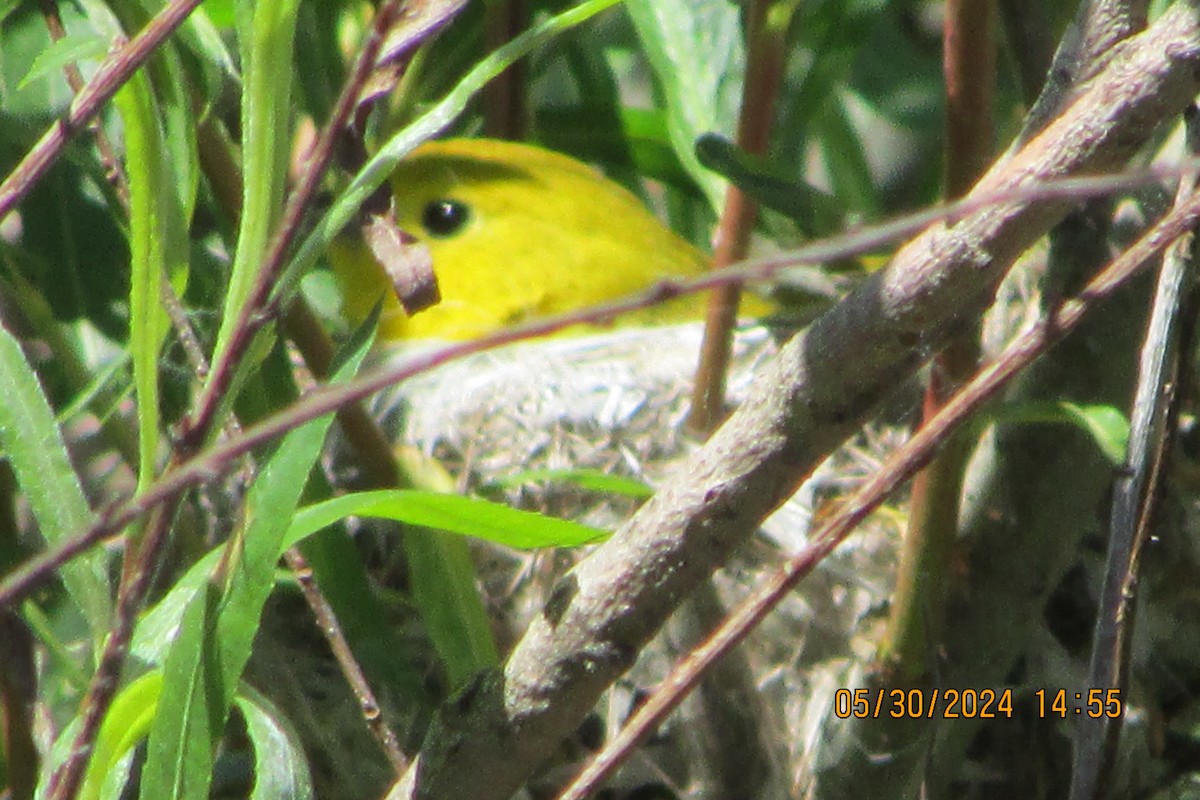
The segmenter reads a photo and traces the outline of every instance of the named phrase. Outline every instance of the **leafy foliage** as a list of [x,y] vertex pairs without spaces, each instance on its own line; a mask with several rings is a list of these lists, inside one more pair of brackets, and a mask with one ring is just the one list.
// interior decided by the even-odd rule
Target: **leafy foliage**
[[[382,468],[359,450],[348,387],[374,363],[368,327],[351,333],[321,292],[329,281],[322,254],[377,199],[395,165],[424,139],[495,131],[501,107],[524,137],[602,168],[648,201],[670,226],[707,250],[732,183],[762,206],[752,233],[752,253],[782,250],[939,199],[943,159],[941,33],[931,21],[939,2],[780,0],[769,4],[765,28],[783,42],[778,101],[760,112],[771,132],[765,153],[743,150],[747,66],[760,46],[749,25],[754,4],[726,0],[436,3],[400,24],[389,67],[359,85],[344,129],[334,139],[334,169],[317,175],[313,130],[321,131],[336,109],[380,9],[350,1],[208,0],[150,55],[0,221],[0,715],[9,730],[32,736],[35,705],[55,741],[40,741],[37,763],[21,763],[7,738],[0,775],[19,800],[19,788],[36,784],[39,797],[380,796],[394,780],[401,750],[411,756],[439,706],[467,705],[535,614],[553,615],[572,589],[563,562],[607,538],[661,477],[644,452],[615,444],[594,464],[561,463],[557,431],[531,445],[547,462],[488,472],[487,453],[447,453],[432,445],[416,465],[385,451]],[[67,114],[80,88],[64,76],[77,68],[85,81],[161,9],[147,0],[61,4],[62,36],[37,3],[0,2],[0,173],[8,175],[36,148],[43,132]],[[1040,437],[1024,450],[1093,455],[1107,468],[1122,463],[1128,431],[1115,367],[1102,370],[1095,393],[1018,394],[971,429],[975,438]],[[922,776],[957,797],[1002,797],[1019,786],[1049,787],[1036,797],[1064,789],[1062,768],[1038,760],[1032,767],[1022,757],[1041,742],[1056,752],[1067,746],[1064,732],[1027,714],[1028,738],[1007,726],[975,727],[955,759]],[[1048,570],[1038,644],[987,643],[1009,669],[1008,689],[1027,706],[1038,682],[1079,675],[1085,655],[1069,628],[1094,591],[1071,591],[1068,576],[1094,568],[1087,537]],[[1146,707],[1168,706],[1163,674],[1181,675],[1170,702],[1182,721],[1163,734],[1193,748],[1198,656],[1166,646],[1187,605],[1166,574],[1148,608],[1150,637],[1161,649],[1138,654]],[[833,706],[799,720],[768,748],[789,767],[763,786],[850,770],[844,739],[831,734]],[[863,679],[879,636],[879,607],[850,612],[834,644],[814,638],[809,650],[838,663],[837,680]],[[806,645],[758,643],[765,691],[795,690],[765,714],[792,712],[801,682],[782,676]],[[1021,97],[1014,76],[979,76],[994,83],[998,153],[1031,99]],[[1186,760],[1147,754],[1145,774],[1122,778],[1145,795],[1192,774]],[[1037,299],[1035,273],[1004,284],[995,314],[1003,334]],[[679,785],[702,783],[703,761],[678,729],[663,734],[688,755],[662,773]],[[335,365],[321,364],[304,303],[329,312],[317,316],[339,343]],[[315,581],[331,614],[316,624],[297,598]],[[837,288],[862,277],[853,261],[814,268]],[[5,640],[9,617],[36,638],[35,658]],[[986,507],[979,513],[1020,521],[1040,509]],[[859,576],[859,582],[891,586],[894,540],[884,575]],[[289,200],[309,185],[321,191],[290,216]],[[49,568],[36,557],[80,546]],[[1194,489],[1178,489],[1174,502],[1190,511]],[[822,584],[831,596],[851,596],[845,584]],[[372,697],[341,674],[358,670]],[[902,417],[917,404],[900,386]],[[657,670],[673,642],[646,659]]]

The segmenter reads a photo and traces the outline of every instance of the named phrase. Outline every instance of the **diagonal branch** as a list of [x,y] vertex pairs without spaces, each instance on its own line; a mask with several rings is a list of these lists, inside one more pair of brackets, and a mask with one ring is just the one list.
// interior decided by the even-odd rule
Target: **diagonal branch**
[[21,201],[64,151],[67,144],[108,101],[164,40],[180,26],[202,0],[175,0],[163,8],[133,39],[116,50],[103,62],[89,83],[75,97],[63,118],[51,125],[25,157],[0,184],[0,220],[4,219]]

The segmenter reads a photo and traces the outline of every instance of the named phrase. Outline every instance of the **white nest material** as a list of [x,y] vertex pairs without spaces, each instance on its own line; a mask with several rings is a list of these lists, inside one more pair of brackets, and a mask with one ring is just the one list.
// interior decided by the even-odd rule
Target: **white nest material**
[[[525,470],[590,468],[641,479],[653,485],[696,444],[683,430],[702,337],[699,323],[665,327],[609,330],[593,334],[522,343],[460,359],[413,378],[377,399],[376,410],[396,437],[440,461],[468,487],[483,485]],[[798,786],[820,747],[822,723],[847,675],[872,657],[882,613],[891,590],[898,540],[893,521],[868,525],[821,565],[751,639],[755,674],[772,727],[789,732],[775,742],[787,784]],[[768,570],[807,543],[814,504],[840,494],[877,464],[878,451],[897,444],[896,436],[886,431],[882,436],[869,434],[831,457],[762,528],[762,536],[718,574],[716,585],[725,604],[735,603]],[[489,603],[515,633],[540,606],[549,575],[520,556],[488,548],[479,554]],[[510,503],[612,529],[634,511],[634,501],[597,495],[568,485],[539,485],[508,489]],[[777,350],[777,342],[766,328],[754,326],[737,331],[727,391],[731,406],[743,399],[759,366]],[[627,677],[637,685],[652,685],[679,655],[678,647],[660,639]],[[556,574],[573,560],[559,553],[549,571]]]
[[[487,479],[530,468],[608,467],[611,461],[598,452],[615,446],[627,449],[633,461],[620,471],[640,475],[643,468],[679,456],[687,445],[681,432],[703,331],[697,323],[653,328],[615,329],[588,335],[519,343],[459,359],[407,381],[386,394],[376,406],[386,409],[390,427],[403,439],[431,455],[449,453],[470,454],[470,467]],[[774,351],[775,345],[767,329],[757,326],[741,330],[735,340],[729,394],[735,404],[745,394],[757,365]]]

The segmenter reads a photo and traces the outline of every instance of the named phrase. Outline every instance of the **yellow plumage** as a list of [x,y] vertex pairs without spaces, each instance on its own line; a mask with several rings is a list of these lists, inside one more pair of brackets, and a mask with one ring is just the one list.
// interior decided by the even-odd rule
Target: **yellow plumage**
[[[650,287],[663,278],[690,278],[706,270],[706,258],[700,251],[661,224],[631,193],[575,159],[530,145],[481,139],[426,142],[398,167],[392,177],[398,226],[429,245],[442,298],[440,303],[409,318],[403,312],[384,273],[361,243],[340,240],[329,253],[344,293],[345,311],[350,320],[360,320],[383,298],[379,340],[421,339],[459,340],[472,338],[528,319],[560,313],[625,296]],[[690,296],[632,317],[641,324],[702,317],[703,296]],[[751,298],[747,314],[763,313],[766,304]]]

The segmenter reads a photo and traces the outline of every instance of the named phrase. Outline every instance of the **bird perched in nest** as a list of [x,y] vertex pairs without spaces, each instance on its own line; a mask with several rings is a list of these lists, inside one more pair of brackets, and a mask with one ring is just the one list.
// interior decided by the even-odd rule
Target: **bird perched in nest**
[[[574,158],[527,144],[483,139],[456,139],[424,143],[398,166],[391,179],[396,224],[429,248],[442,301],[409,317],[400,306],[386,272],[361,242],[340,239],[329,253],[349,321],[358,323],[383,299],[377,342],[383,351],[404,351],[414,343],[470,339],[535,318],[572,311],[646,290],[661,281],[692,278],[707,271],[707,257],[651,214],[635,195]],[[474,468],[490,476],[533,466],[617,466],[640,477],[643,461],[678,454],[682,445],[679,429],[698,352],[706,294],[691,294],[618,318],[616,328],[575,327],[572,335],[479,354],[407,382],[379,405],[404,411],[390,426],[395,435],[454,465],[469,448]],[[734,347],[742,365],[730,384],[734,395],[749,382],[750,364],[772,347],[766,332],[759,328],[741,334]],[[772,305],[748,293],[741,307],[746,317],[764,316]]]
[[[469,340],[530,319],[568,312],[649,289],[662,280],[688,279],[706,271],[706,256],[657,220],[634,195],[573,158],[528,145],[486,140],[451,140],[424,144],[398,166],[391,179],[397,225],[429,248],[442,302],[408,317],[396,298],[388,275],[363,244],[342,240],[330,252],[349,322],[360,322],[383,300],[377,341],[386,357],[403,358],[413,342]],[[698,293],[619,318],[615,327],[577,326],[567,335],[472,354],[406,380],[376,403],[396,441],[413,445],[474,486],[528,470],[586,467],[654,482],[693,445],[682,431],[701,340],[706,295]],[[811,650],[841,654],[856,623],[878,605],[881,592],[864,580],[847,590],[839,575],[827,575],[813,598],[785,616],[786,640],[817,635],[812,619],[839,619],[836,632],[817,631],[836,644]],[[555,485],[508,489],[509,501],[602,527],[613,527],[631,512],[632,503]],[[482,583],[505,586],[506,626],[517,633],[545,599],[547,586],[512,577],[525,572],[508,561],[482,571]],[[744,396],[758,366],[776,350],[774,338],[762,325],[741,327],[735,337],[728,394],[735,401]],[[788,550],[802,542],[809,523],[808,501],[788,505],[767,537]],[[884,545],[853,549],[840,573],[862,576],[891,549]],[[764,317],[774,307],[749,293],[741,306],[745,317]]]
[[[442,302],[409,318],[390,291],[391,281],[362,244],[340,240],[329,253],[344,294],[347,317],[361,321],[382,297],[384,302],[379,337],[385,343],[416,339],[463,340],[530,319],[566,312],[622,297],[648,288],[665,279],[687,279],[705,272],[707,257],[656,219],[631,193],[576,159],[531,145],[484,139],[456,139],[425,143],[397,167],[391,179],[397,225],[430,248]],[[702,318],[703,295],[693,295],[622,318],[622,323],[650,324]],[[744,309],[747,316],[763,315],[770,307],[757,297],[748,297]]]

